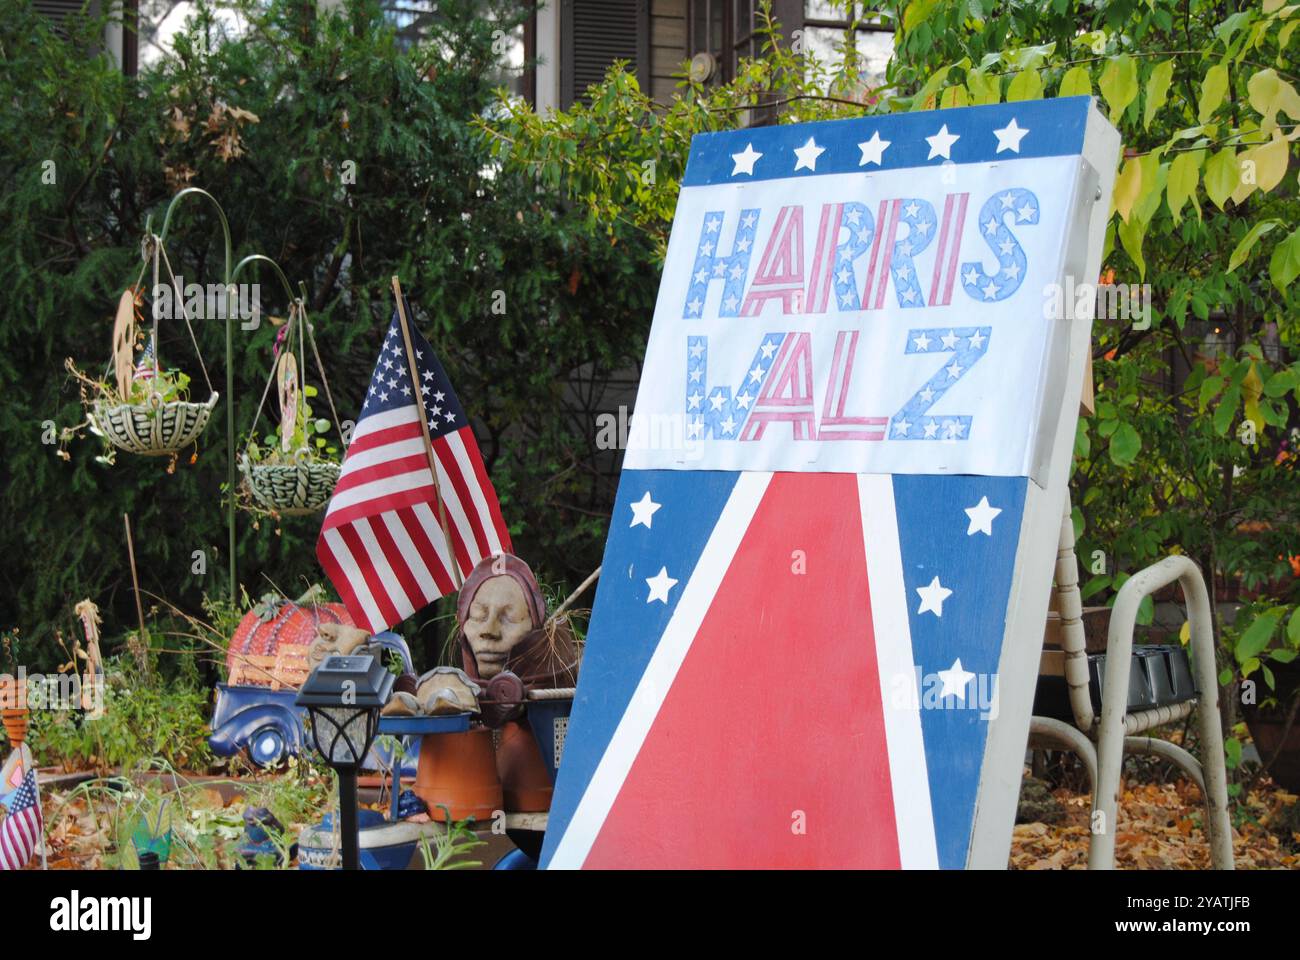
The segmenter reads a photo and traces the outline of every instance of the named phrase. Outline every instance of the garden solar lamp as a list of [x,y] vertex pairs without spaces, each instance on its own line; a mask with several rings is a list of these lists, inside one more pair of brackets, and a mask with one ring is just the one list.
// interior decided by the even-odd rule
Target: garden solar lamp
[[314,747],[339,775],[339,819],[343,870],[359,869],[359,844],[357,822],[357,769],[374,740],[381,708],[388,698],[395,678],[375,657],[368,655],[329,656],[311,673],[300,689],[295,704],[308,710]]

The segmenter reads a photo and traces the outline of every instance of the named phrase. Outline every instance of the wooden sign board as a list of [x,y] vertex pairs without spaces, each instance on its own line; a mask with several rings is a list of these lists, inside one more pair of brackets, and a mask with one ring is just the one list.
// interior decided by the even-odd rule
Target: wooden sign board
[[723,132],[695,137],[675,218],[543,856],[548,867],[1002,867],[1006,864],[1089,343],[1091,315],[1077,316],[1074,290],[1097,279],[1120,138],[1087,97]]

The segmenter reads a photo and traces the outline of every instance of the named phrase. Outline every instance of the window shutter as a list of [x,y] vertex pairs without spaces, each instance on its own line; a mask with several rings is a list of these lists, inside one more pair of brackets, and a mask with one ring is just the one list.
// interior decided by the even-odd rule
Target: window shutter
[[649,37],[647,0],[564,0],[562,7],[561,105],[566,108],[584,96],[587,87],[602,80],[609,66],[616,60],[625,60],[644,88],[644,74],[648,66]]
[[[58,32],[65,35],[64,24],[70,18],[80,14],[83,4],[83,0],[35,0],[35,9],[50,20]],[[92,3],[88,11],[93,16],[99,14],[99,3]]]

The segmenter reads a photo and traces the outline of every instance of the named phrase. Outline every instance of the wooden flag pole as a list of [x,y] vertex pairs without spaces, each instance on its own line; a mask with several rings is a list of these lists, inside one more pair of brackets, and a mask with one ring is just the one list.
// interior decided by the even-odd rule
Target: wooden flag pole
[[133,543],[129,514],[124,513],[124,522],[130,567],[140,629],[140,635],[141,643],[145,642],[146,633],[135,558],[134,554]]
[[421,413],[420,422],[426,453],[433,478],[439,521],[450,560],[450,566],[454,587],[459,590],[463,582],[455,549],[450,537],[444,502],[441,492],[436,458],[428,425],[427,412],[420,387],[420,377],[411,338],[405,304],[398,277],[394,275],[391,279],[409,369],[415,390],[416,400]]

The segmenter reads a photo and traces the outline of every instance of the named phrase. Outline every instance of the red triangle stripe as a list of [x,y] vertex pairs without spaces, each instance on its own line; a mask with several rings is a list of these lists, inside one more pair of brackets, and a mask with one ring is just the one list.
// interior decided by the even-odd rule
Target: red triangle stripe
[[585,862],[586,867],[695,868],[898,867],[900,863],[855,475],[778,473],[773,478]]

